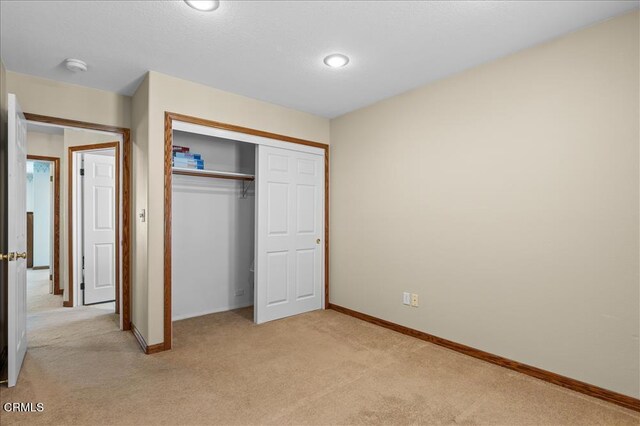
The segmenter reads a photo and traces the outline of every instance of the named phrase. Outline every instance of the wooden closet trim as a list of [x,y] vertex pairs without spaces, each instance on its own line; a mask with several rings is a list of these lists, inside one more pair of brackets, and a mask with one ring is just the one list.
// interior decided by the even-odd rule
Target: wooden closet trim
[[[122,148],[123,152],[122,159],[122,224],[122,312],[120,312],[122,318],[122,330],[131,330],[131,286],[130,275],[131,271],[130,267],[131,263],[130,255],[131,239],[131,206],[132,202],[131,185],[131,152],[130,129],[121,127],[80,121],[24,112],[25,117],[28,121],[44,123],[68,127],[110,132],[122,135]],[[116,306],[117,311],[120,306]]]
[[177,121],[221,129],[308,146],[324,149],[325,166],[325,233],[324,237],[325,249],[325,264],[324,271],[325,283],[324,294],[325,298],[324,305],[325,309],[329,309],[329,145],[321,143],[245,127],[200,118],[177,113],[165,112],[164,127],[164,225],[164,351],[172,348],[172,322],[171,299],[172,292],[171,273],[171,237],[172,179],[172,152],[173,120]]
[[53,256],[53,268],[54,270],[52,275],[53,287],[53,293],[60,296],[63,292],[60,286],[59,262],[60,256],[60,158],[58,157],[43,156],[37,155],[27,155],[27,160],[46,161],[53,163],[54,171],[54,227]]

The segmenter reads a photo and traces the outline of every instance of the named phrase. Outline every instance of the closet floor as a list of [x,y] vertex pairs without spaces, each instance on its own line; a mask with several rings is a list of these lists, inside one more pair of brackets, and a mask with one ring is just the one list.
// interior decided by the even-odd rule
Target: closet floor
[[0,413],[2,426],[19,423],[42,424],[404,424],[412,423],[436,424],[639,424],[640,414],[358,320],[333,311],[319,311],[257,326],[253,324],[251,308],[211,315],[175,322],[174,350],[149,356],[141,353],[133,334],[114,329],[114,316],[102,310],[82,308],[75,312],[66,312],[52,303],[50,309],[41,309],[50,295],[38,294],[41,302],[37,311],[30,313],[29,348],[17,388],[0,388],[0,402],[43,402],[44,413]]

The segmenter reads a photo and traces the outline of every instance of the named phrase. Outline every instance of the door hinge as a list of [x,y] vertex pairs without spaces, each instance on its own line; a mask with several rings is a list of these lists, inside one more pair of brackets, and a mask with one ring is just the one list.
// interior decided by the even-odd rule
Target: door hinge
[[50,176],[50,182],[53,182],[53,176]]
[[83,290],[84,290],[85,286],[85,283],[84,282],[80,284],[80,289]]
[[82,268],[84,271],[85,267],[85,259],[83,254],[82,259]]
[[51,273],[49,276],[49,280],[52,281],[53,281],[53,276]]
[[84,176],[84,168],[81,168],[80,171],[80,176]]

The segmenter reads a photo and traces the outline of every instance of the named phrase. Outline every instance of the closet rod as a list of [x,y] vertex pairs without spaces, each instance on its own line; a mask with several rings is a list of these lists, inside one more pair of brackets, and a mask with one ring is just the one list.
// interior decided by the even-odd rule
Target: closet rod
[[254,175],[244,174],[239,173],[225,172],[209,170],[187,169],[183,168],[179,168],[173,167],[173,174],[192,176],[213,178],[230,179],[248,181],[252,181],[256,178]]

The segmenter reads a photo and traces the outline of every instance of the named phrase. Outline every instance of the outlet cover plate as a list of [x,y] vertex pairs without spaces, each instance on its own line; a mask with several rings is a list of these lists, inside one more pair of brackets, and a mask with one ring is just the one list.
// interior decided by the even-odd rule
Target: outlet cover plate
[[419,306],[418,299],[418,294],[411,294],[411,306],[413,307],[417,307]]

